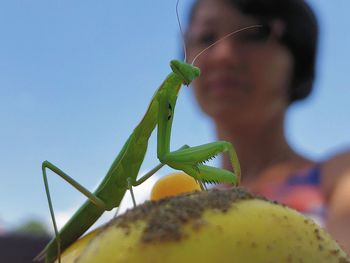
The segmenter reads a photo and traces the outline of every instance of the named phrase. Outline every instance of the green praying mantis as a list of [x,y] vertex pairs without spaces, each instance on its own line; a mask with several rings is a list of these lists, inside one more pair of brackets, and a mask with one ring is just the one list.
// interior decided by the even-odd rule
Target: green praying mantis
[[[199,182],[219,182],[237,185],[240,181],[240,165],[235,151],[231,143],[224,141],[219,141],[193,147],[186,145],[175,151],[170,151],[170,139],[175,106],[179,92],[183,84],[187,86],[200,75],[200,69],[191,64],[172,59],[170,66],[172,70],[154,94],[144,116],[128,138],[120,152],[112,164],[105,177],[93,193],[81,185],[56,166],[48,161],[42,162],[42,172],[51,216],[55,232],[55,236],[34,260],[52,262],[56,259],[61,263],[61,253],[89,229],[105,211],[109,211],[119,206],[126,192],[130,191],[134,205],[136,205],[132,187],[139,185],[149,178],[165,165],[184,172]],[[57,228],[48,185],[47,170],[50,170],[61,177],[87,197],[87,201],[82,205],[59,232]],[[161,164],[159,164],[139,179],[137,177],[147,149],[149,138],[156,127],[157,129],[157,156]],[[225,151],[228,155],[234,172],[223,169],[205,165],[206,161]],[[255,26],[250,26],[230,33],[223,38],[228,37],[238,32]],[[222,38],[207,48],[222,40]]]
[[[77,239],[101,216],[103,212],[111,210],[119,205],[127,190],[132,193],[132,187],[142,183],[160,169],[163,165],[167,165],[175,169],[183,171],[197,180],[203,182],[223,182],[235,184],[239,183],[240,171],[238,159],[232,145],[228,142],[222,141],[214,142],[195,147],[191,147],[186,145],[175,151],[170,152],[170,138],[175,106],[178,94],[182,84],[189,85],[200,73],[199,69],[189,64],[173,59],[170,63],[172,71],[166,78],[154,95],[143,118],[130,135],[120,152],[112,164],[104,179],[93,193],[90,192],[53,164],[47,161],[42,162],[42,171],[49,202],[50,210],[55,230],[55,236],[35,259],[41,260],[45,257],[45,262],[51,262],[60,256],[61,252]],[[46,169],[53,171],[89,198],[58,233],[50,198],[47,181]],[[152,132],[157,126],[157,156],[161,163],[138,180],[136,179],[147,149],[148,141]],[[222,152],[227,152],[230,158],[234,172],[205,165],[202,163]]]

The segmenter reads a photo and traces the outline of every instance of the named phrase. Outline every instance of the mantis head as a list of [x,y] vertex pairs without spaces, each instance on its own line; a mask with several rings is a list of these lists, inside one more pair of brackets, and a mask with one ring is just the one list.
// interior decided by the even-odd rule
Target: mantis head
[[196,78],[200,75],[200,69],[190,64],[188,64],[178,60],[173,60],[170,62],[170,66],[173,72],[182,79],[184,85],[188,85]]

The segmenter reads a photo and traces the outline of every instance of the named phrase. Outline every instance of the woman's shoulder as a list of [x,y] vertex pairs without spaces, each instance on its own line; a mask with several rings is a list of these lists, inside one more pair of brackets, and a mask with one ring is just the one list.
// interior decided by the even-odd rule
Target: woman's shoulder
[[350,165],[349,160],[350,162],[350,149],[348,149],[339,152],[333,155],[325,161],[325,164],[330,165],[340,165],[344,167],[349,167]]
[[322,173],[323,185],[327,200],[327,219],[326,226],[331,235],[342,243],[349,253],[350,249],[350,231],[349,227],[350,215],[350,206],[349,202],[350,198],[350,151],[343,151],[331,157],[324,162],[322,166]]
[[324,191],[328,199],[332,194],[335,188],[341,179],[345,176],[350,176],[350,149],[343,151],[339,152],[326,159],[321,163],[322,185]]

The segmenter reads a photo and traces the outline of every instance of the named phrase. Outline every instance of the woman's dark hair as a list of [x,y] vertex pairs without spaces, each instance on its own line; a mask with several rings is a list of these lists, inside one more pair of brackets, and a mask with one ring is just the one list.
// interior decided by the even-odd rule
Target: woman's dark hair
[[[306,98],[311,92],[315,75],[315,69],[317,48],[318,36],[318,24],[315,15],[307,3],[303,0],[225,0],[227,3],[232,5],[243,13],[247,15],[255,17],[260,21],[267,22],[276,19],[282,20],[285,25],[285,29],[280,39],[280,43],[286,46],[293,55],[295,63],[293,81],[289,93],[289,103]],[[193,17],[200,0],[198,0],[192,8],[190,15],[190,22]]]

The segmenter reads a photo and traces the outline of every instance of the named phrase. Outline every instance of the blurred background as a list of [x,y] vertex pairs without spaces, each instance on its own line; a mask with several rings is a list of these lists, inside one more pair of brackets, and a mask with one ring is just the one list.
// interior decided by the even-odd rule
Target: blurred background
[[[0,165],[0,237],[13,233],[50,233],[52,228],[41,172],[41,162],[48,159],[89,189],[93,190],[102,179],[127,138],[142,117],[155,90],[170,71],[169,60],[181,57],[181,38],[175,12],[176,0],[130,1],[38,1],[1,0],[0,5]],[[320,160],[337,151],[350,146],[350,86],[349,82],[350,54],[350,23],[348,19],[349,0],[308,0],[318,16],[321,30],[316,82],[314,92],[310,98],[290,108],[286,125],[289,140],[296,150],[315,160]],[[171,148],[176,149],[184,144],[197,145],[215,140],[212,124],[196,107],[191,88],[183,88],[180,94],[175,114]],[[50,173],[49,178],[51,192],[59,226],[64,223],[84,200],[83,196],[57,176]],[[163,168],[157,175],[136,189],[138,202],[148,199],[150,190],[157,178],[170,172],[169,168]],[[151,137],[148,153],[142,166],[141,174],[157,165],[155,135]],[[182,0],[179,7],[180,19],[185,27],[189,7],[193,1]],[[129,194],[123,202],[122,211],[131,205]],[[104,216],[100,223],[110,218],[110,214]]]

